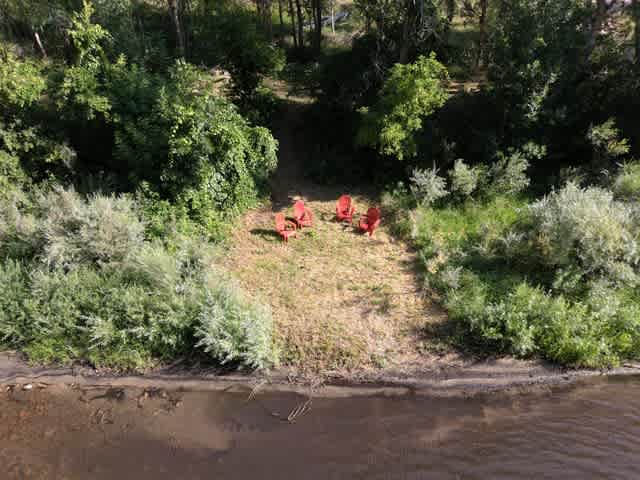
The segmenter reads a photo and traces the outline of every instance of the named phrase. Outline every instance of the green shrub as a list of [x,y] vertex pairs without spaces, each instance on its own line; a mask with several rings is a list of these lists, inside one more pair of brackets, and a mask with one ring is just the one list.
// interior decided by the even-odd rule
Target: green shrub
[[614,200],[612,193],[596,187],[582,189],[569,183],[565,188],[528,205],[510,195],[438,207],[419,207],[415,214],[414,240],[425,266],[425,286],[438,290],[454,327],[452,340],[467,347],[476,347],[485,352],[512,354],[521,357],[540,356],[565,365],[592,367],[610,366],[640,355],[640,293],[638,289],[638,259],[636,243],[640,235],[637,211],[633,205]]
[[0,257],[8,257],[21,260],[29,260],[42,251],[44,244],[44,240],[41,235],[39,219],[32,213],[32,202],[24,192],[16,188],[10,188],[0,196]]
[[522,191],[528,187],[530,182],[526,172],[529,167],[529,162],[523,153],[519,151],[515,151],[508,155],[500,155],[497,161],[491,166],[492,184],[492,188],[496,193],[513,195]]
[[614,182],[613,190],[617,198],[626,201],[640,201],[640,162],[631,162],[623,165]]
[[121,262],[129,254],[142,245],[144,227],[139,218],[132,200],[123,196],[106,196],[99,194],[92,195],[86,201],[74,191],[58,189],[39,196],[38,207],[41,217],[39,228],[45,243],[42,255],[44,262],[51,266],[72,267],[81,264],[100,264],[112,262]]
[[[59,141],[47,134],[42,127],[36,125],[26,126],[22,120],[16,119],[7,124],[0,122],[0,155],[8,155],[13,157],[12,164],[14,165],[10,174],[17,183],[13,185],[17,187],[23,187],[31,181],[37,182],[53,178],[64,179],[72,171],[76,158],[76,152],[65,142]],[[17,168],[21,169],[23,173],[18,173]]]
[[[157,225],[161,224],[164,217],[172,217],[187,228],[185,220],[189,219],[201,225],[210,237],[219,237],[225,215],[234,214],[254,204],[261,188],[277,163],[277,143],[267,129],[250,125],[229,101],[214,94],[209,76],[192,65],[178,61],[170,71],[170,78],[164,82],[148,77],[142,70],[130,69],[124,64],[112,67],[111,83],[115,100],[112,114],[116,122],[116,148],[114,152],[117,161],[129,165],[129,180],[138,185],[145,198],[145,207],[157,217]],[[132,113],[128,106],[130,100],[126,95],[141,91],[140,99]]]
[[20,165],[19,158],[5,151],[0,150],[0,197],[8,197],[16,188],[20,188],[24,186],[28,183],[28,177],[21,167]]
[[28,269],[18,261],[11,260],[0,264],[0,301],[0,345],[16,348],[28,339],[32,330],[37,329],[38,325],[34,322],[30,313],[31,309],[28,279]]
[[96,365],[126,369],[146,368],[159,361],[197,353],[222,362],[232,361],[251,368],[264,368],[276,361],[272,343],[271,318],[268,310],[245,297],[230,280],[211,272],[211,257],[207,249],[189,241],[182,241],[172,253],[159,243],[146,244],[119,264],[81,265],[71,270],[25,265],[9,259],[0,264],[0,279],[5,286],[0,294],[0,344],[23,350],[32,361],[65,363],[85,359]]
[[417,202],[422,205],[430,205],[442,198],[446,197],[449,193],[446,187],[446,181],[442,177],[438,175],[435,168],[431,170],[426,170],[414,169],[410,181],[410,189]]
[[236,362],[251,368],[263,368],[275,363],[275,353],[273,349],[271,312],[264,307],[250,302],[239,290],[237,286],[227,283],[220,283],[208,293],[205,306],[200,317],[200,324],[196,334],[199,339],[197,346],[202,348],[223,363]]
[[446,103],[449,96],[445,87],[449,77],[445,66],[437,61],[435,53],[427,57],[422,55],[412,64],[396,64],[391,70],[382,88],[378,102],[370,109],[362,109],[363,119],[357,138],[359,144],[376,148],[380,153],[402,159],[415,156],[418,151],[414,135],[422,129],[423,119],[431,115]]
[[[197,237],[174,236],[165,243],[143,241],[143,227],[133,203],[128,197],[94,195],[85,199],[72,190],[56,189],[36,196],[36,203],[31,203],[26,195],[18,190],[0,200],[0,279],[4,286],[0,295],[0,344],[22,349],[33,362],[67,362],[88,358],[94,365],[121,368],[145,368],[157,361],[190,354],[194,349],[219,361],[233,361],[252,368],[262,368],[274,362],[270,312],[243,295],[229,279],[212,272],[212,249]],[[21,264],[12,257],[27,261]]]
[[570,183],[561,190],[531,204],[528,210],[530,219],[529,238],[542,263],[552,268],[562,268],[571,267],[580,271],[586,280],[602,277],[613,282],[624,284],[636,284],[638,280],[638,271],[640,259],[637,252],[640,228],[635,209],[630,205],[614,200],[612,193],[596,187],[582,188]]
[[592,367],[615,365],[622,359],[636,357],[640,351],[640,321],[638,305],[630,304],[617,300],[618,294],[614,291],[596,293],[587,301],[571,301],[561,295],[553,295],[523,282],[513,285],[501,300],[489,301],[487,293],[488,285],[470,272],[465,272],[459,287],[448,292],[446,299],[446,305],[452,319],[462,323],[481,341],[485,349],[508,353],[521,357],[537,355],[565,365]]
[[456,159],[454,166],[449,172],[451,187],[451,192],[463,199],[469,197],[477,189],[482,173],[482,169],[478,167],[473,168],[468,166],[462,159]]
[[0,44],[0,114],[7,113],[17,110],[26,108],[37,102],[41,97],[46,87],[46,79],[42,72],[42,64],[29,60],[19,60],[9,51],[5,49]]
[[587,138],[593,149],[594,153],[594,157],[593,161],[596,167],[604,165],[607,166],[613,160],[629,153],[630,149],[629,141],[621,136],[621,132],[616,126],[615,120],[612,118],[601,124],[597,125],[591,125],[587,134]]

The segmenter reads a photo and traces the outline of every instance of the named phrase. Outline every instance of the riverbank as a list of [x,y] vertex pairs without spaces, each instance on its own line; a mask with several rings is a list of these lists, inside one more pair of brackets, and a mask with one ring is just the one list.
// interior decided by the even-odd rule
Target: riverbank
[[339,479],[346,478],[386,479],[391,478],[483,479],[542,478],[639,478],[637,423],[640,419],[640,384],[637,378],[609,377],[580,381],[570,385],[549,386],[523,395],[479,395],[474,397],[443,398],[415,395],[391,395],[390,391],[368,391],[366,396],[344,398],[301,393],[238,390],[210,391],[181,388],[96,386],[82,385],[13,385],[0,389],[0,463],[3,467],[3,479],[95,479],[134,478],[138,480],[228,478],[240,479],[271,478]]
[[15,353],[0,353],[0,386],[4,388],[13,386],[38,385],[44,387],[52,385],[74,385],[86,387],[103,386],[125,388],[160,388],[177,390],[202,391],[267,392],[285,392],[331,398],[380,394],[393,396],[411,394],[427,395],[437,397],[465,397],[488,393],[525,392],[552,386],[573,384],[581,380],[604,376],[627,376],[640,374],[640,363],[630,363],[620,367],[604,371],[594,370],[570,370],[536,361],[522,361],[507,359],[477,361],[456,365],[438,364],[427,370],[381,371],[361,371],[348,376],[296,376],[284,369],[269,372],[237,373],[223,373],[209,369],[164,367],[142,374],[120,374],[83,367],[61,368],[32,367]]

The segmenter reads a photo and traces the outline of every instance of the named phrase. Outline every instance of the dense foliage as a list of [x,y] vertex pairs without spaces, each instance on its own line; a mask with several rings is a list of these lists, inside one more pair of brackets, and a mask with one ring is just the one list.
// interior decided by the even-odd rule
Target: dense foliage
[[[540,356],[569,365],[604,366],[640,356],[639,206],[640,7],[624,0],[460,0],[408,2],[361,0],[341,4],[343,24],[322,29],[335,3],[316,0],[283,2],[106,0],[0,0],[0,277],[6,287],[0,294],[0,337],[2,344],[25,349],[34,360],[87,359],[102,365],[139,366],[194,350],[217,360],[262,367],[273,361],[269,312],[253,302],[194,248],[195,244],[224,240],[230,220],[259,201],[276,166],[277,143],[268,129],[278,105],[266,77],[288,82],[292,93],[312,96],[317,101],[297,105],[309,114],[296,126],[306,139],[308,174],[321,181],[401,185],[389,197],[385,219],[393,219],[396,232],[410,237],[421,253],[427,291],[435,293],[448,312],[455,342],[481,351]],[[273,26],[277,6],[279,29]]]
[[[223,240],[229,219],[256,203],[276,162],[277,143],[266,128],[252,125],[207,70],[180,58],[173,59],[153,3],[123,2],[51,2],[48,8],[34,8],[32,17],[9,1],[2,35],[13,41],[0,43],[0,275],[7,286],[0,295],[0,346],[22,349],[32,361],[52,362],[89,361],[96,366],[143,368],[164,360],[192,356],[253,368],[264,368],[275,362],[270,311],[245,295],[226,274],[214,266],[207,239]],[[276,48],[265,44],[266,52],[232,70],[240,96],[250,96],[279,54]],[[38,32],[50,55],[28,55],[20,44],[25,28]],[[156,29],[147,34],[125,21],[127,14]],[[242,37],[242,24],[229,26],[227,33]],[[260,38],[257,34],[241,42],[248,49]]]
[[382,154],[394,156],[401,160],[416,155],[416,147],[413,135],[421,129],[423,120],[444,104],[448,96],[445,89],[445,83],[448,79],[446,68],[436,60],[434,53],[427,57],[419,57],[415,63],[406,65],[396,64],[391,70],[381,90],[378,102],[369,110],[363,109],[364,116],[358,138],[360,143],[376,147]]
[[106,29],[93,22],[94,6],[86,1],[82,10],[71,15],[68,33],[73,53],[69,62],[49,63],[17,58],[8,48],[4,50],[5,60],[0,71],[0,95],[3,100],[4,123],[0,123],[0,146],[4,156],[17,158],[31,177],[39,181],[47,177],[63,183],[72,183],[82,190],[91,189],[92,185],[82,185],[84,179],[93,178],[118,190],[133,192],[137,190],[155,216],[162,215],[153,224],[192,223],[192,228],[218,239],[225,215],[245,209],[255,201],[266,178],[275,167],[277,144],[267,129],[252,126],[229,100],[216,93],[214,81],[202,70],[181,60],[167,66],[166,71],[154,73],[144,63],[132,63],[123,55],[110,55],[112,37]]
[[85,200],[73,190],[58,189],[39,194],[32,202],[23,192],[15,191],[12,196],[0,201],[0,277],[5,286],[0,295],[0,344],[24,350],[32,361],[65,362],[88,359],[94,365],[120,368],[145,368],[160,360],[167,360],[180,356],[209,356],[222,363],[230,362],[252,368],[266,368],[276,360],[273,349],[270,312],[247,298],[229,278],[213,269],[210,247],[186,238],[175,238],[170,245],[143,239],[144,226],[133,202],[129,197],[96,194]]
[[[494,176],[493,181],[475,200],[469,198],[458,204],[420,202],[410,223],[403,231],[412,236],[424,264],[426,286],[430,292],[438,292],[450,315],[452,341],[466,348],[474,346],[480,351],[509,353],[525,357],[536,354],[564,364],[593,367],[613,365],[640,354],[640,303],[638,293],[640,218],[637,203],[622,196],[618,201],[610,190],[600,187],[582,187],[569,183],[539,200],[529,202],[508,191],[512,180]],[[613,186],[636,181],[637,163],[630,163],[623,168],[613,181]],[[388,200],[390,209],[400,202],[406,206],[406,193],[397,190]],[[413,177],[413,192],[421,192],[419,178]],[[459,172],[452,174],[451,186],[455,185]]]

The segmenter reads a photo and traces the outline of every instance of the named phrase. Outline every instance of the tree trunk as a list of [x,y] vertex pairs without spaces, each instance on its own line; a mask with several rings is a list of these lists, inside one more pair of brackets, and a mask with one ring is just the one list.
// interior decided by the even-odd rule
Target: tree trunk
[[335,14],[334,16],[335,10],[334,8],[335,4],[335,0],[331,0],[331,23],[332,33],[335,33]]
[[268,39],[271,40],[273,33],[271,13],[272,11],[272,0],[255,0],[257,13],[265,33]]
[[477,62],[477,66],[483,65],[486,50],[487,42],[487,22],[488,0],[480,0],[479,32],[479,48]]
[[39,34],[36,32],[35,31],[34,36],[35,40],[38,47],[43,57],[45,58],[48,56],[47,55],[42,42],[41,41]]
[[321,6],[322,4],[321,0],[312,0],[312,6],[314,13],[314,22],[315,24],[313,42],[313,48],[316,54],[321,54],[322,25],[322,10]]
[[279,38],[281,43],[283,42],[285,33],[284,32],[283,10],[283,6],[282,4],[283,0],[278,0],[278,4],[279,24]]
[[182,9],[180,5],[180,0],[167,0],[168,2],[169,13],[173,21],[176,34],[178,53],[180,57],[184,58],[186,54],[185,39],[181,21],[180,17],[180,13]]
[[288,5],[289,3],[289,13],[291,21],[292,27],[292,34],[294,46],[296,48],[299,48],[298,41],[296,30],[296,25],[295,14],[293,4],[293,0],[289,0]]
[[632,4],[635,27],[635,60],[636,63],[640,64],[640,0],[633,0]]
[[304,48],[304,21],[301,4],[301,0],[295,0],[297,15],[298,44],[299,48]]
[[263,0],[264,4],[263,9],[263,21],[266,33],[269,40],[273,39],[273,33],[272,10],[272,0]]
[[415,12],[413,0],[407,0],[406,5],[407,4],[404,22],[403,21],[402,36],[399,54],[399,63],[404,64],[408,62],[412,39],[411,38],[411,26],[414,21]]

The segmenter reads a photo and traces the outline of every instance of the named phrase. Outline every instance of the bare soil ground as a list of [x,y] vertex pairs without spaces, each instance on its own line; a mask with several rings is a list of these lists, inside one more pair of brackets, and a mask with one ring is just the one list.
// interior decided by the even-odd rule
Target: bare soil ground
[[[359,214],[377,203],[376,196],[364,191],[355,191],[342,186],[323,186],[312,183],[305,176],[306,145],[300,130],[304,109],[308,106],[305,99],[289,97],[274,132],[280,143],[279,165],[272,182],[272,200],[265,205],[248,213],[239,225],[220,262],[238,277],[243,287],[271,305],[275,323],[276,336],[284,366],[296,366],[303,371],[324,372],[374,368],[391,368],[428,361],[423,354],[424,346],[421,334],[426,322],[440,322],[446,319],[445,313],[423,296],[415,270],[415,253],[403,242],[390,235],[384,222],[372,238],[360,234],[355,227],[335,222],[335,206],[337,198],[344,193],[352,194]],[[300,232],[285,245],[274,231],[274,213],[282,211],[292,216],[292,203],[301,198],[316,217],[314,226]]]

